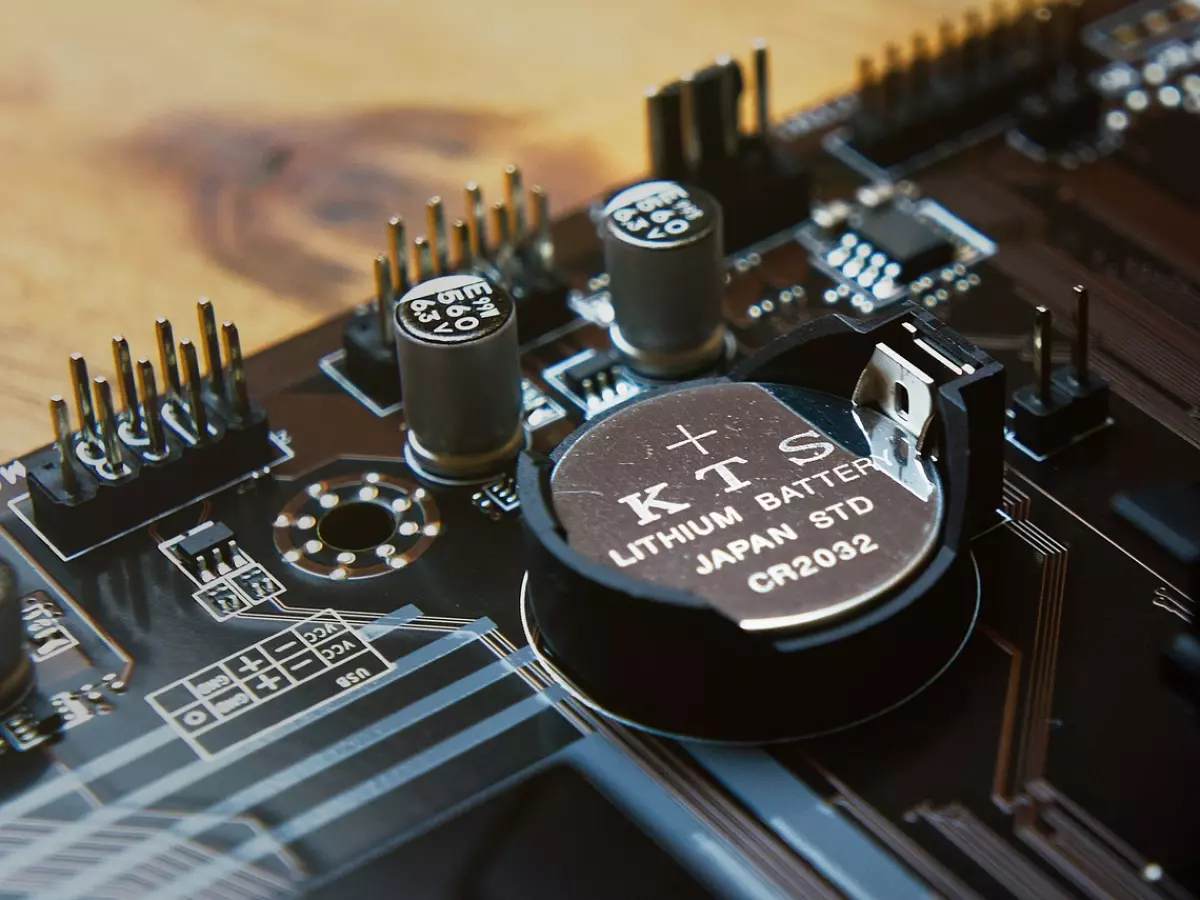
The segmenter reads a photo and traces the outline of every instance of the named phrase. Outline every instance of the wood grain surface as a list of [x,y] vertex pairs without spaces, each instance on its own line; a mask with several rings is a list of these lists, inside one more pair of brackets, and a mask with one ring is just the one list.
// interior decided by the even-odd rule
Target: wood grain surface
[[0,1],[0,461],[50,440],[46,396],[69,391],[65,357],[82,350],[96,375],[111,373],[110,336],[125,333],[136,355],[154,356],[153,321],[158,314],[174,318],[177,336],[195,335],[194,300],[210,295],[220,317],[237,320],[247,351],[278,341],[359,302],[370,290],[370,260],[382,247],[386,217],[398,211],[418,228],[426,197],[442,193],[456,217],[464,181],[476,178],[495,198],[505,162],[520,163],[527,183],[541,183],[559,211],[644,169],[642,90],[730,51],[744,60],[753,37],[766,36],[772,49],[773,112],[777,115],[849,85],[857,57],[962,13],[965,0],[649,0],[389,3],[382,0],[112,0]]

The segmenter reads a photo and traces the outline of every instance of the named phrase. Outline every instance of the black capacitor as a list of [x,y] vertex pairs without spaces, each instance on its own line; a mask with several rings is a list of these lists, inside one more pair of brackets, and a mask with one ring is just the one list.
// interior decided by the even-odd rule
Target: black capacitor
[[725,277],[721,206],[708,192],[671,181],[651,181],[632,186],[614,196],[604,209],[603,242],[614,315],[610,338],[632,368],[651,377],[671,377],[690,374],[712,366],[724,353],[726,332],[721,315]]
[[476,275],[461,274],[438,277],[421,283],[404,295],[395,306],[395,334],[408,434],[406,452],[409,461],[425,472],[453,478],[485,475],[496,471],[522,448],[524,441],[521,380],[515,303],[504,288]]
[[19,703],[29,691],[33,682],[33,667],[25,645],[25,632],[21,612],[21,605],[12,571],[0,561],[0,712],[6,712]]

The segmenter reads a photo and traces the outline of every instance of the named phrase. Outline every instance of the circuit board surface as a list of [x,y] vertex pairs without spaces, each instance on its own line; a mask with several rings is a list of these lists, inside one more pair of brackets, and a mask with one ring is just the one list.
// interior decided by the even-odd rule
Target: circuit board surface
[[[969,637],[943,674],[898,708],[833,733],[757,746],[680,739],[610,717],[585,701],[539,648],[526,603],[529,544],[512,456],[477,478],[428,471],[405,440],[407,404],[378,307],[405,267],[405,241],[379,260],[380,300],[241,362],[236,330],[197,337],[211,364],[201,379],[194,345],[181,347],[184,379],[163,377],[163,463],[135,388],[122,384],[112,437],[142,456],[136,478],[155,487],[110,501],[40,475],[58,464],[53,443],[0,469],[0,591],[20,624],[34,675],[0,725],[0,896],[49,898],[514,897],[1059,897],[1184,898],[1200,895],[1198,657],[1187,657],[1200,562],[1200,207],[1200,5],[1152,0],[1127,6],[1097,2],[1030,7],[867,66],[856,90],[773,122],[739,124],[727,101],[743,93],[743,70],[725,59],[649,99],[652,177],[703,186],[725,209],[720,310],[727,355],[698,375],[716,379],[772,341],[835,313],[862,322],[906,308],[939,320],[1004,369],[1008,399],[1068,363],[1083,337],[1091,370],[1112,389],[1104,413],[1085,427],[1029,432],[1011,400],[998,502],[969,536],[970,591],[979,598]],[[525,454],[549,456],[579,427],[685,379],[642,373],[613,347],[614,306],[599,228],[612,194],[550,224],[510,171],[511,192],[488,228],[470,207],[452,255],[440,206],[415,254],[412,282],[455,269],[503,286],[514,300]],[[828,683],[762,682],[758,701],[798,709],[855,674],[831,671]],[[189,434],[180,410],[205,406],[205,390],[222,399],[177,461],[169,448]],[[757,47],[750,68],[765,111],[766,51]],[[1091,319],[1071,319],[1084,285]]]

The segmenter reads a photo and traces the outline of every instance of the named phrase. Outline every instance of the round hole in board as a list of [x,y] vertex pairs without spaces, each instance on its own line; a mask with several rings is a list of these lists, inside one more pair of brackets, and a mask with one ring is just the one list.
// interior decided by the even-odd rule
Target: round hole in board
[[368,550],[389,541],[395,532],[396,518],[390,509],[382,504],[364,501],[351,501],[332,507],[320,517],[317,527],[317,534],[324,543],[339,550],[354,552]]

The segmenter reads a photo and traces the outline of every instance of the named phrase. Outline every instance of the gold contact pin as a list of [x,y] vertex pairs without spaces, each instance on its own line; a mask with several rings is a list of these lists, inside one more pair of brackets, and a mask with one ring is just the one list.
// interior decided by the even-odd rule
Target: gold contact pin
[[409,290],[408,271],[404,256],[407,244],[405,226],[401,216],[395,215],[388,220],[388,257],[392,280],[393,292],[396,297],[403,296]]
[[1079,385],[1087,385],[1089,381],[1089,290],[1082,284],[1074,286],[1073,290],[1075,298],[1074,323],[1076,332],[1073,345],[1072,376]]
[[492,205],[491,214],[491,225],[495,242],[495,251],[494,256],[497,266],[503,271],[507,270],[514,255],[509,226],[511,219],[506,204],[502,201],[498,201]]
[[74,455],[71,443],[71,432],[67,404],[60,395],[50,396],[49,407],[55,445],[57,452],[62,485],[66,495],[75,495],[79,489],[78,477],[72,459]]
[[551,225],[548,195],[540,185],[534,185],[530,190],[532,201],[532,214],[531,227],[535,237],[535,251],[541,266],[543,270],[550,270],[554,264],[555,249],[551,233]]
[[530,189],[530,196],[532,201],[531,220],[531,230],[535,233],[548,232],[549,228],[548,213],[548,200],[545,190],[539,185],[533,185]]
[[217,396],[225,396],[225,382],[215,315],[215,311],[209,299],[205,297],[200,299],[197,304],[197,311],[200,330],[202,336],[210,390]]
[[448,257],[448,248],[443,205],[440,196],[435,196],[428,201],[426,205],[428,238],[431,246],[432,274],[436,276],[444,274],[449,270]]
[[1051,402],[1052,347],[1052,315],[1049,309],[1040,305],[1036,310],[1033,347],[1033,359],[1038,396],[1044,406],[1049,406]]
[[460,270],[467,270],[472,265],[471,248],[471,243],[468,225],[461,219],[455,219],[452,225],[452,229],[456,267]]
[[182,395],[182,385],[172,325],[167,319],[161,317],[156,320],[156,337],[158,346],[160,365],[163,371],[164,383],[164,391],[167,399],[180,399]]
[[126,412],[126,418],[134,435],[142,434],[142,424],[137,389],[129,344],[123,336],[117,335],[112,338],[112,348],[115,368],[118,378],[118,386],[122,406]]
[[526,228],[526,221],[522,175],[520,170],[516,165],[510,164],[504,170],[505,202],[508,208],[508,232],[512,241],[519,244],[524,239]]
[[82,440],[89,443],[94,442],[99,436],[98,427],[92,397],[92,389],[85,358],[77,351],[69,356],[69,368]]
[[491,227],[499,253],[509,249],[510,239],[510,219],[506,203],[502,201],[497,201],[492,205],[491,214]]
[[395,297],[393,290],[394,283],[390,269],[390,265],[386,256],[380,254],[375,258],[373,267],[375,294],[375,305],[378,333],[381,341],[387,344],[393,339],[392,320]]
[[186,377],[187,407],[197,445],[208,442],[209,435],[206,409],[203,400],[203,390],[200,373],[199,359],[195,345],[189,339],[185,338],[179,341],[179,352]]
[[484,259],[487,255],[487,248],[485,210],[481,190],[477,183],[472,181],[467,183],[464,190],[466,220],[468,224],[471,254],[473,259]]
[[154,371],[151,362],[145,358],[139,358],[137,362],[137,372],[145,432],[148,442],[148,455],[152,458],[160,458],[166,454],[165,438]]
[[414,284],[418,284],[426,280],[431,276],[432,266],[430,247],[427,238],[423,236],[418,236],[413,239],[411,256],[412,280]]
[[[248,418],[251,410],[245,367],[238,329],[232,321],[224,321],[221,327],[221,335],[225,356],[228,361],[230,381],[230,391],[229,402],[236,416],[240,419]],[[391,274],[385,271],[389,283]]]
[[111,472],[115,476],[121,475],[125,467],[122,445],[118,434],[111,388],[106,378],[98,376],[93,379],[94,403],[97,411],[101,441],[105,459]]

